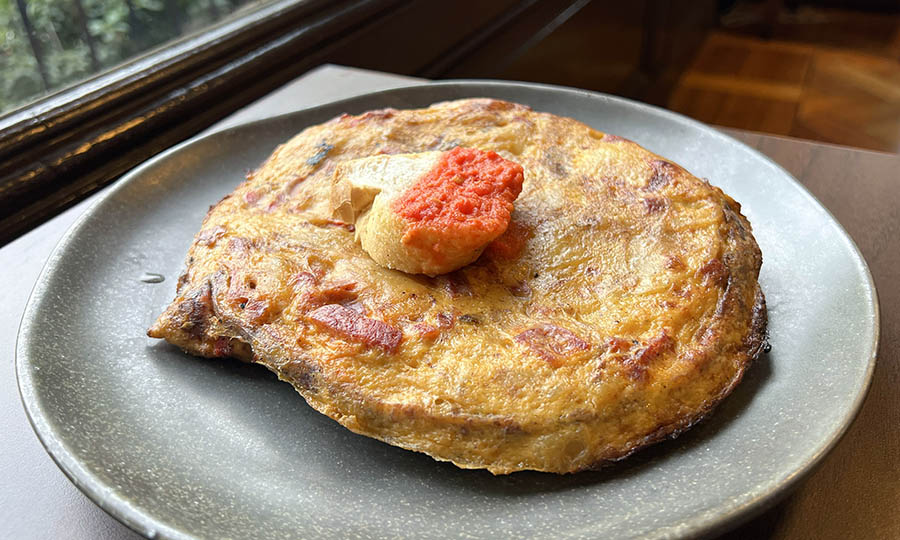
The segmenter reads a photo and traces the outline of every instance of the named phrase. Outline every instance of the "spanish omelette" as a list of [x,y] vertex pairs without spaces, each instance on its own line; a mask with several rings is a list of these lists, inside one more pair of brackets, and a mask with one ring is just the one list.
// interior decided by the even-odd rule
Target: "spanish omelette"
[[[295,387],[311,406],[356,432],[468,468],[485,468],[498,475],[525,469],[565,473],[598,467],[692,426],[729,394],[765,343],[766,304],[757,280],[762,257],[738,203],[710,184],[626,139],[598,132],[574,120],[533,111],[522,105],[487,99],[470,99],[436,104],[423,110],[377,110],[309,127],[280,147],[232,193],[211,208],[194,240],[173,301],[148,332],[200,357],[234,357],[262,364]],[[335,218],[331,203],[335,168],[342,162],[374,155],[447,151],[460,146],[495,152],[523,167],[524,181],[507,230],[467,267],[434,277],[407,274],[378,265],[360,247],[351,224]]]

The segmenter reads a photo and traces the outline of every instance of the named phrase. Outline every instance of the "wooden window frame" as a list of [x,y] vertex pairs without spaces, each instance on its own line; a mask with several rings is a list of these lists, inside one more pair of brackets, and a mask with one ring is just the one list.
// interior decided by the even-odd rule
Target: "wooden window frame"
[[152,155],[196,133],[221,118],[302,73],[311,66],[303,60],[322,47],[374,19],[385,16],[403,3],[397,0],[280,0],[219,24],[206,31],[176,41],[78,85],[42,99],[0,119],[0,246],[86,196]]
[[[207,30],[162,46],[117,68],[0,117],[0,246],[87,196],[151,156],[195,134],[225,116],[322,63],[330,61],[433,78],[445,76],[484,76],[486,67],[509,61],[515,54],[563,22],[590,0],[493,0],[492,10],[462,35],[454,35],[455,28],[446,28],[440,10],[462,10],[466,16],[486,12],[481,0],[280,0],[220,23]],[[414,36],[381,52],[384,31],[393,37],[427,22],[447,35],[426,54],[404,56],[404,51],[415,48]]]

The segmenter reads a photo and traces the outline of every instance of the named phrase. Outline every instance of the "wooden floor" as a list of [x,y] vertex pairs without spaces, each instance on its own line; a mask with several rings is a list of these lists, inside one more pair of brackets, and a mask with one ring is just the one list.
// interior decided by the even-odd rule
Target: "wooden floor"
[[900,152],[900,60],[851,49],[773,39],[769,40],[717,31],[710,33],[690,68],[683,73],[667,103],[668,108],[708,123],[892,152]]
[[[690,42],[682,61],[671,54],[663,65],[674,73],[664,80],[645,77],[639,67],[648,2],[611,3],[595,0],[514,62],[497,78],[547,82],[607,92],[661,105],[708,123],[891,152],[900,152],[900,15],[805,7],[781,10],[774,22],[764,20],[759,8],[764,3],[739,0],[728,13],[710,13],[710,24],[695,24],[696,33],[685,32],[671,43],[672,47]],[[659,96],[646,92],[654,88]]]

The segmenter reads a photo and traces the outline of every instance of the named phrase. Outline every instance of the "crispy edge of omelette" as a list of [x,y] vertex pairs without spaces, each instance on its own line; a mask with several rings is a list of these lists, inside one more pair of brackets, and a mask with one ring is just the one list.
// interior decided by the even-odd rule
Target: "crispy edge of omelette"
[[[486,469],[496,475],[526,470],[560,473],[572,473],[603,468],[627,458],[643,448],[678,436],[711,415],[717,406],[737,387],[751,363],[759,357],[767,342],[767,313],[764,293],[755,278],[761,265],[761,252],[749,233],[749,222],[731,207],[736,203],[722,193],[729,222],[729,249],[723,256],[723,267],[709,269],[714,279],[724,279],[725,292],[719,299],[713,320],[707,331],[709,346],[692,352],[698,358],[716,356],[719,361],[731,361],[738,365],[733,377],[718,393],[708,396],[700,407],[671,421],[661,422],[655,430],[623,447],[596,454],[587,462],[576,466],[551,450],[546,456],[533,444],[535,439],[546,436],[548,432],[532,431],[509,417],[498,415],[477,415],[462,413],[447,415],[433,415],[424,406],[408,403],[398,404],[369,399],[366,395],[332,385],[321,387],[315,378],[315,364],[298,363],[287,373],[278,373],[281,379],[292,383],[315,409],[336,420],[350,430],[406,449],[425,453],[440,461],[449,461],[463,469]],[[752,284],[754,302],[750,308],[751,318],[743,333],[742,346],[727,358],[716,350],[718,335],[735,330],[729,326],[744,309],[742,297],[746,287]],[[556,426],[554,436],[574,440],[573,432],[591,419],[580,418],[575,422]],[[451,445],[459,447],[459,436],[464,436],[471,447],[448,458],[446,449]],[[750,257],[740,257],[742,249]],[[748,283],[743,277],[754,276]],[[510,454],[521,459],[509,459]],[[585,449],[577,448],[573,454]]]
[[[153,337],[162,338],[192,354],[207,357],[233,357],[262,364],[295,387],[311,406],[355,432],[411,450],[423,452],[439,460],[450,461],[462,468],[485,468],[496,475],[527,469],[564,473],[597,468],[626,457],[640,449],[663,439],[676,436],[707,416],[738,384],[750,362],[758,356],[765,346],[767,317],[764,297],[757,281],[762,259],[748,222],[740,213],[740,205],[717,188],[706,183],[720,198],[727,228],[723,233],[726,240],[720,264],[703,270],[723,289],[707,332],[707,345],[691,352],[699,357],[715,356],[718,362],[732,362],[736,366],[732,377],[716,394],[707,396],[700,406],[662,421],[644,436],[617,447],[607,447],[589,454],[586,459],[566,461],[566,456],[544,455],[534,445],[535,438],[548,436],[548,432],[534,432],[507,416],[458,413],[438,415],[415,403],[387,403],[369,397],[351,387],[326,380],[313,360],[286,349],[281,345],[282,336],[270,335],[264,326],[251,329],[224,314],[216,305],[217,293],[228,287],[227,277],[218,272],[191,285],[189,272],[193,264],[193,246],[211,239],[201,237],[215,211],[230,195],[211,208],[189,253],[185,272],[178,281],[176,297],[147,334]],[[726,355],[715,349],[720,337],[733,332],[739,332],[741,346]],[[583,426],[574,422],[555,426],[555,435],[564,438]],[[694,177],[677,167],[677,174]],[[745,299],[753,297],[753,306],[748,306]],[[649,158],[655,155],[641,148]],[[589,417],[578,422],[591,422]]]

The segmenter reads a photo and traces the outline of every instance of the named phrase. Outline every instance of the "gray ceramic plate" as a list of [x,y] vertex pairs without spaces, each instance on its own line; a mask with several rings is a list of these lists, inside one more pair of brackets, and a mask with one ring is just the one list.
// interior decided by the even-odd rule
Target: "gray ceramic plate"
[[[706,126],[662,110],[593,93],[534,85],[469,82],[428,85],[377,93],[228,130],[181,145],[148,162],[124,178],[73,227],[52,256],[36,286],[20,328],[16,371],[24,404],[40,440],[70,479],[103,509],[144,535],[166,538],[407,537],[679,537],[718,532],[772,503],[817,463],[845,431],[861,403],[872,374],[878,331],[876,295],[866,265],[846,233],[811,195],[770,160]],[[423,106],[439,100],[488,95],[525,103],[538,110],[574,117],[602,130],[631,138],[717,184],[743,204],[764,255],[761,283],[768,298],[772,352],[762,357],[711,419],[676,440],[658,445],[604,471],[565,476],[525,473],[496,478],[483,471],[468,471],[353,434],[309,408],[293,389],[262,368],[231,361],[203,361],[145,337],[144,331],[171,298],[186,250],[209,205],[231,190],[280,143],[304,127],[345,112],[356,113],[373,108]],[[165,276],[162,283],[147,283],[145,272]]]

